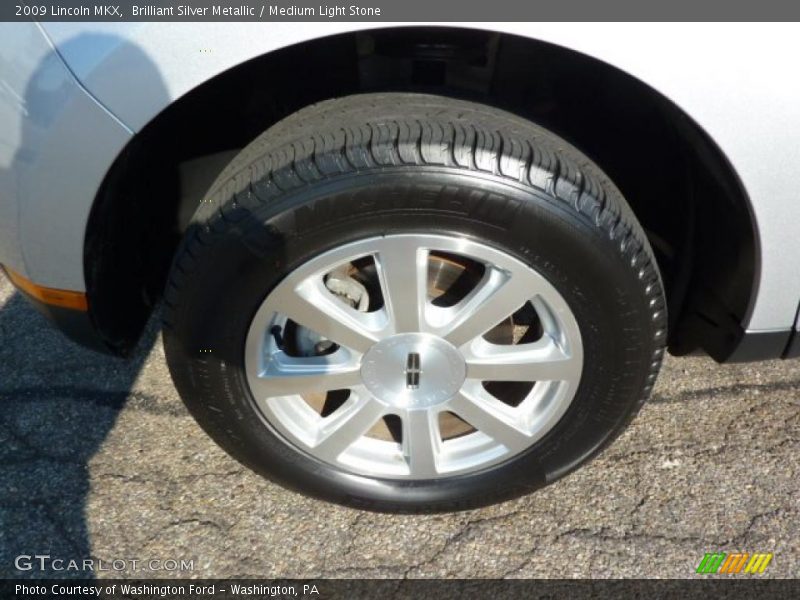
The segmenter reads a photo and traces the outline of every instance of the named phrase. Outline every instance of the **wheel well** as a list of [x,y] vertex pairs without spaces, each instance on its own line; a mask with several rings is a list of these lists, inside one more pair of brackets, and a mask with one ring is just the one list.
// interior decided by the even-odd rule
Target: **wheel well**
[[[217,172],[207,167],[199,185],[182,176],[187,164],[242,147],[276,121],[317,100],[367,91],[421,91],[484,102],[524,116],[564,137],[600,165],[621,190],[644,227],[656,253],[668,296],[670,350],[678,355],[701,349],[721,361],[733,351],[742,334],[756,280],[757,246],[748,200],[735,172],[709,136],[671,102],[640,81],[607,64],[565,48],[521,37],[478,30],[416,27],[372,30],[323,38],[288,47],[251,60],[210,79],[169,106],[136,135],[115,162],[102,185],[90,216],[85,243],[85,268],[92,320],[109,345],[123,354],[134,343],[160,294],[180,235],[203,190]],[[297,65],[303,68],[302,86],[297,83]]]

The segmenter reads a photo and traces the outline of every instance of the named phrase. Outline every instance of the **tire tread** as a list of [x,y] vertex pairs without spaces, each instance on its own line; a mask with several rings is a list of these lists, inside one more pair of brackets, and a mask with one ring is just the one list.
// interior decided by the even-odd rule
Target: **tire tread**
[[[394,93],[357,95],[321,102],[307,107],[271,127],[251,143],[222,171],[200,204],[192,220],[202,233],[186,237],[178,250],[165,292],[164,327],[171,328],[182,308],[179,302],[181,285],[202,262],[201,256],[213,246],[215,232],[237,224],[256,208],[276,202],[288,194],[324,180],[401,166],[434,167],[480,172],[507,179],[544,194],[611,242],[638,279],[651,311],[654,335],[651,367],[643,382],[643,392],[609,442],[620,433],[649,397],[664,354],[667,318],[663,287],[654,256],[644,232],[618,188],[579,151],[539,126],[509,113],[473,103],[427,95]],[[218,422],[219,430],[227,430],[224,423]],[[208,411],[212,419],[220,414]]]

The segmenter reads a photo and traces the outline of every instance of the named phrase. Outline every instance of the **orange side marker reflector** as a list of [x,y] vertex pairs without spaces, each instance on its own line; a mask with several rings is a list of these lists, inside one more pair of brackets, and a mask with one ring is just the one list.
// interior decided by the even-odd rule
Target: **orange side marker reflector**
[[89,309],[85,293],[67,290],[56,289],[40,286],[34,283],[7,267],[3,267],[11,282],[19,289],[35,299],[47,304],[85,312]]

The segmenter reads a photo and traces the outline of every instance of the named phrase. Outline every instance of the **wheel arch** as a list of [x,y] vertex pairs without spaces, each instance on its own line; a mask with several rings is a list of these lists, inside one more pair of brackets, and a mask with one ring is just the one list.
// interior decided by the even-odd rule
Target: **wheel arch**
[[[732,165],[711,137],[673,102],[638,79],[598,59],[558,45],[494,31],[435,27],[411,27],[356,31],[305,41],[258,56],[217,74],[180,97],[147,123],[117,157],[98,191],[90,213],[84,247],[84,267],[92,320],[108,345],[123,353],[133,345],[158,298],[186,218],[200,198],[185,188],[199,186],[186,177],[186,164],[202,165],[210,157],[242,147],[265,128],[301,107],[326,98],[366,91],[421,91],[483,102],[518,113],[563,136],[600,165],[623,192],[648,234],[666,282],[670,314],[669,348],[679,355],[701,349],[720,361],[729,357],[741,339],[757,290],[760,249],[755,220],[746,191]],[[304,65],[304,86],[296,85],[298,63]]]

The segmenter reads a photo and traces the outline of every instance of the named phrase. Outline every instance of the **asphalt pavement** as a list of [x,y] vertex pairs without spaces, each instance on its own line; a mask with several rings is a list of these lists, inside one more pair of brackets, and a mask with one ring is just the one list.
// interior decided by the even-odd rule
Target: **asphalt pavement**
[[[0,577],[278,577],[691,577],[706,551],[772,552],[775,556],[762,577],[795,577],[800,570],[800,361],[721,366],[706,358],[667,359],[653,397],[626,433],[588,466],[534,495],[481,510],[433,516],[401,516],[366,513],[309,499],[261,479],[219,450],[188,415],[170,381],[155,320],[132,359],[124,361],[87,351],[64,339],[0,277]],[[70,570],[68,561],[94,560],[95,572]],[[50,559],[25,559],[38,553]]]

